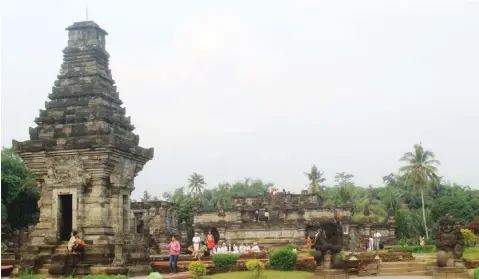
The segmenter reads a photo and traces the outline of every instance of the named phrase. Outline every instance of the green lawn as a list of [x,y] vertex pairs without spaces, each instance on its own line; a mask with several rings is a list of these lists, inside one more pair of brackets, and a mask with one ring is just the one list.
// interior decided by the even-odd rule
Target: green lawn
[[[267,270],[264,274],[264,279],[310,279],[313,275],[312,273],[300,271],[273,271]],[[204,276],[200,278],[204,279],[251,279],[251,272],[232,272],[226,273],[216,274],[212,276]]]

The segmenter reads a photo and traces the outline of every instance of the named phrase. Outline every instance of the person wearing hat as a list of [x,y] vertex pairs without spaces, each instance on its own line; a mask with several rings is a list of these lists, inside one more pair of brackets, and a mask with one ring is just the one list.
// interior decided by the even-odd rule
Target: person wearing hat
[[197,256],[199,249],[201,239],[198,232],[195,232],[193,239],[192,237],[193,249],[193,257],[197,257]]

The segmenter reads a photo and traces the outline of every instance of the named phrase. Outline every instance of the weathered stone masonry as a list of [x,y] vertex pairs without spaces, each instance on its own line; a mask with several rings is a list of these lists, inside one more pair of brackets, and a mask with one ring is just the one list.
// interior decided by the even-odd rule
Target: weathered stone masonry
[[126,111],[122,104],[109,68],[109,55],[105,48],[105,39],[107,32],[91,21],[73,23],[68,29],[68,45],[63,51],[63,64],[45,106],[45,110],[40,110],[39,117],[35,118],[36,128],[30,128],[30,140],[22,142],[13,141],[13,147],[20,155],[34,174],[41,196],[39,203],[40,219],[32,236],[32,246],[34,251],[47,253],[52,250],[50,246],[60,243],[59,228],[62,221],[60,209],[61,195],[72,195],[72,228],[80,230],[84,239],[93,243],[91,253],[107,254],[114,250],[116,265],[122,265],[125,261],[125,256],[122,250],[123,241],[130,235],[130,196],[134,188],[134,178],[142,169],[145,163],[153,158],[153,148],[145,149],[139,146],[139,136],[133,133],[134,127],[125,115]]

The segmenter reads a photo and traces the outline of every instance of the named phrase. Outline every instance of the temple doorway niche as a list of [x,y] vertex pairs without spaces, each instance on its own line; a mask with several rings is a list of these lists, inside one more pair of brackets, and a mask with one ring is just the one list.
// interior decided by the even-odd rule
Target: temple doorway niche
[[62,241],[67,241],[70,239],[73,228],[72,229],[73,223],[73,200],[71,194],[64,194],[58,196],[59,208],[59,222],[58,226],[60,239]]
[[206,236],[210,230],[211,232],[212,233],[214,238],[215,244],[219,244],[218,243],[220,239],[220,235],[218,230],[216,229],[218,228],[209,228],[211,229],[206,229],[204,232]]

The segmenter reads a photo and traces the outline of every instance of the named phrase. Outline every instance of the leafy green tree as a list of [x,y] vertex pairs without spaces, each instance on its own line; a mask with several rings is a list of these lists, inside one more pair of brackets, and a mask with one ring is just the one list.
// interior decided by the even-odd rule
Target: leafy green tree
[[322,183],[327,180],[323,177],[324,173],[325,172],[321,172],[316,166],[317,165],[313,165],[311,168],[309,173],[307,172],[304,173],[308,178],[310,182],[309,186],[308,184],[308,189],[309,193],[316,194],[318,194]]
[[2,215],[2,224],[7,225],[14,229],[24,228],[37,222],[38,211],[37,204],[40,196],[35,184],[34,178],[31,172],[24,163],[22,159],[10,148],[3,148],[1,152],[1,193]]
[[143,195],[141,199],[142,202],[147,202],[152,200],[152,196],[146,189],[143,193]]
[[227,182],[225,182],[218,185],[218,187],[217,192],[218,190],[218,201],[219,205],[218,207],[222,209],[225,209],[225,200],[227,196],[230,186]]
[[190,192],[191,193],[196,197],[198,197],[203,191],[205,189],[206,183],[204,180],[204,179],[203,175],[197,173],[193,173],[188,180],[189,184],[188,185]]
[[423,223],[427,240],[429,239],[428,228],[426,220],[426,214],[424,200],[424,193],[428,188],[432,181],[438,181],[437,168],[433,165],[439,165],[439,161],[435,159],[435,154],[429,150],[424,150],[421,144],[416,144],[414,147],[414,152],[408,152],[399,160],[408,164],[400,168],[400,173],[404,174],[407,185],[408,184],[414,189],[420,192],[422,207]]

